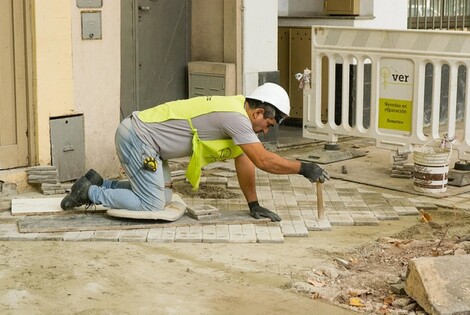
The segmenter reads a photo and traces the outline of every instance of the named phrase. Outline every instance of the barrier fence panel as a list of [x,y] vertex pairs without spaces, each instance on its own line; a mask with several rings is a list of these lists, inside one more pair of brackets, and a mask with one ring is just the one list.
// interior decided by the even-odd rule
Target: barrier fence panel
[[303,112],[303,137],[336,143],[340,135],[363,137],[375,139],[378,147],[392,149],[403,148],[412,150],[414,146],[445,138],[452,140],[453,149],[458,151],[460,160],[470,161],[470,111],[469,107],[470,83],[470,34],[463,32],[441,31],[399,30],[383,30],[336,27],[312,26],[312,58],[310,86],[304,87]]

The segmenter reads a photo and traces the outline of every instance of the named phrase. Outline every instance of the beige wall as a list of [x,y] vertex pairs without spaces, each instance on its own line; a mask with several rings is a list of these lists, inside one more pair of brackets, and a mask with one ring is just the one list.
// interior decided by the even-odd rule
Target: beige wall
[[191,54],[190,61],[204,61],[236,64],[235,76],[237,94],[242,92],[242,73],[243,69],[242,52],[242,17],[243,11],[242,0],[191,0]]
[[35,63],[35,73],[34,82],[36,90],[35,104],[36,106],[37,150],[38,164],[43,165],[51,164],[51,154],[49,128],[49,117],[67,115],[74,112],[73,95],[72,49],[71,32],[71,1],[55,0],[35,0],[34,5],[34,11],[33,40],[35,47],[33,58]]
[[114,147],[114,133],[119,123],[120,93],[120,1],[103,1],[103,7],[99,9],[102,13],[102,40],[81,40],[81,9],[77,8],[75,0],[34,0],[34,13],[33,37],[35,48],[34,54],[36,95],[35,100],[36,108],[37,148],[38,164],[43,165],[51,164],[51,154],[49,124],[49,118],[77,114],[84,114],[85,151],[87,167],[93,167],[107,176],[118,175],[118,164]]
[[224,1],[216,0],[191,0],[191,61],[199,61],[224,62],[224,23],[223,19],[224,9]]
[[104,176],[109,177],[116,176],[119,164],[115,151],[114,140],[115,131],[120,121],[120,6],[120,1],[104,1],[101,9],[92,9],[101,11],[102,29],[102,39],[88,40],[83,40],[81,34],[81,11],[91,10],[77,8],[75,4],[76,0],[72,0],[72,21],[73,73],[74,80],[73,89],[74,95],[73,100],[76,111],[84,114],[85,146],[86,164],[87,168],[94,168]]

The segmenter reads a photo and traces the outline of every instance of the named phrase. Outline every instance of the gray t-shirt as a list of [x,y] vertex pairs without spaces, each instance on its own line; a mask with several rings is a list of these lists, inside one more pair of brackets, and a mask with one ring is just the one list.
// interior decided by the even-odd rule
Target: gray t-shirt
[[[175,119],[169,120],[159,123],[144,123],[138,117],[138,112],[134,112],[132,121],[133,127],[138,135],[144,143],[155,149],[160,156],[162,160],[190,156],[192,153],[192,140],[193,134],[187,120],[181,119]],[[253,128],[249,118],[237,112],[212,112],[207,114],[201,115],[192,119],[193,128],[197,129],[200,140],[233,139],[234,143],[238,145],[243,144],[256,143],[260,141]]]

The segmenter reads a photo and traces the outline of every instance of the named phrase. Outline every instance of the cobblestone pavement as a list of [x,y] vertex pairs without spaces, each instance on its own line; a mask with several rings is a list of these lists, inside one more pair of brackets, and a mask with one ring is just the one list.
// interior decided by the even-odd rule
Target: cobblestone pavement
[[[24,216],[12,216],[9,209],[11,196],[0,196],[0,240],[16,241],[21,240],[103,241],[138,242],[170,242],[247,243],[261,242],[282,243],[286,237],[306,237],[319,230],[325,234],[330,227],[376,225],[388,220],[399,220],[403,216],[418,216],[420,210],[432,211],[440,207],[470,210],[470,189],[449,188],[450,193],[440,197],[414,193],[409,179],[391,179],[387,173],[389,153],[376,150],[374,144],[361,139],[354,139],[349,144],[347,139],[342,145],[363,149],[370,154],[366,158],[346,160],[331,167],[325,166],[331,176],[335,174],[334,169],[343,167],[358,171],[346,179],[336,172],[337,176],[323,184],[324,218],[318,219],[316,184],[298,175],[272,175],[258,169],[256,181],[258,196],[261,205],[279,214],[283,220],[279,223],[235,224],[199,224],[184,226],[170,226],[151,228],[113,230],[75,231],[40,233],[19,233],[18,223]],[[219,185],[242,196],[236,177],[233,161],[222,163],[214,163],[207,166],[200,184]],[[190,198],[182,196],[187,206],[212,205],[223,211],[241,210],[249,211],[243,197],[235,199],[212,199]],[[280,133],[277,148],[288,147],[296,143],[303,145],[313,144],[301,136],[301,129],[286,127]],[[283,155],[292,159],[298,158],[301,150],[292,150]],[[171,173],[174,181],[181,180],[183,172],[177,171]],[[365,182],[376,181],[373,185],[364,184],[360,177],[367,178]]]
[[[260,204],[278,213],[282,219],[280,223],[196,225],[136,229],[56,232],[40,233],[19,233],[18,223],[24,216],[12,216],[8,209],[0,211],[0,240],[18,241],[22,240],[88,241],[153,242],[192,242],[223,243],[249,243],[260,242],[283,243],[286,237],[308,237],[310,231],[318,230],[318,217],[316,185],[297,175],[275,175],[257,170],[257,187]],[[333,179],[323,184],[324,218],[331,226],[353,226],[378,225],[385,220],[399,220],[401,216],[419,216],[419,210],[433,211],[437,206],[470,209],[470,197],[466,194],[440,199],[401,193],[341,180]],[[183,198],[188,206],[205,205],[213,205],[222,211],[241,210],[248,211],[244,199],[217,199]],[[236,192],[240,192],[236,176],[212,176],[203,178],[203,182],[222,185]]]

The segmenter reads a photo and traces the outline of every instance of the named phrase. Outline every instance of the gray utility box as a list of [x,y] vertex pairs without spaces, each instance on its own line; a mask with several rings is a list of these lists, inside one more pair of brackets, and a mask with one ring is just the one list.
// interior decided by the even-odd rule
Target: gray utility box
[[236,93],[235,65],[230,63],[205,62],[202,61],[198,62],[191,62],[188,64],[189,84],[189,97],[204,96],[214,96],[235,95]]
[[85,158],[84,135],[84,124],[83,115],[78,115],[74,116],[71,116],[55,118],[50,119],[51,148],[52,154],[52,165],[57,167],[59,180],[61,182],[74,180],[84,174],[85,170]]

